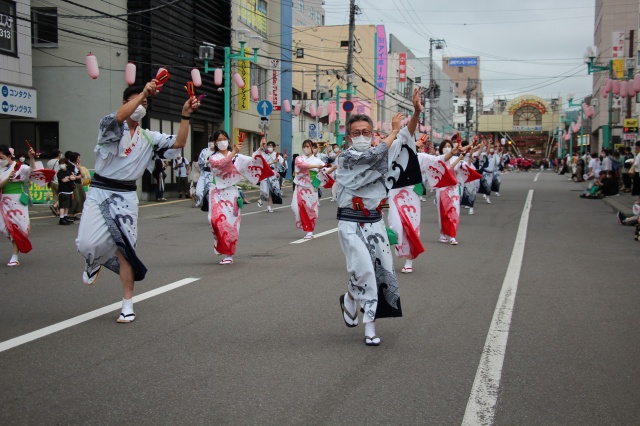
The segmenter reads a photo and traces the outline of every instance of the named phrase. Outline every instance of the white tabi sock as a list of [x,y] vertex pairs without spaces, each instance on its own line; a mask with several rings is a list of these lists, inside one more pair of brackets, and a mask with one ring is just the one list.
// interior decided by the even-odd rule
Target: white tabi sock
[[412,260],[407,259],[405,262],[405,263],[404,267],[407,268],[412,268]]
[[356,312],[356,304],[355,300],[350,298],[348,293],[347,293],[344,298],[344,304],[345,308],[349,314],[354,315]]
[[127,315],[133,313],[133,300],[131,299],[123,299],[122,302],[122,307],[121,312],[125,315]]
[[365,323],[365,337],[371,337],[376,336],[375,326],[375,322],[371,321],[373,322],[369,322]]
[[18,255],[14,254],[13,254],[10,260],[10,262],[18,262]]

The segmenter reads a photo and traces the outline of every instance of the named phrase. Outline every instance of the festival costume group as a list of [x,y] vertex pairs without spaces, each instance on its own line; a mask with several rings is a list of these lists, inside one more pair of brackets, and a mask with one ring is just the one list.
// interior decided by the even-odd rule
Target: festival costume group
[[[295,189],[291,205],[297,227],[308,233],[304,238],[312,238],[318,214],[318,186],[334,187],[338,210],[338,235],[350,276],[345,294],[339,297],[344,323],[350,328],[358,325],[357,304],[361,307],[365,329],[365,344],[372,346],[381,344],[374,325],[377,318],[402,316],[399,291],[390,247],[395,244],[396,255],[407,259],[402,273],[412,273],[412,260],[425,250],[420,241],[420,197],[424,189],[422,182],[425,177],[431,188],[436,188],[441,237],[454,245],[459,218],[461,188],[480,178],[465,154],[453,159],[454,154],[470,150],[448,142],[441,144],[439,156],[417,153],[413,135],[421,112],[420,95],[416,89],[413,100],[415,111],[407,127],[400,130],[401,113],[394,116],[392,131],[384,141],[372,146],[372,122],[368,116],[353,116],[347,128],[352,147],[340,153],[334,166],[329,168],[312,153],[310,144],[303,145],[303,153],[295,161]],[[123,304],[117,322],[128,323],[135,319],[132,299],[135,281],[143,280],[147,270],[136,254],[138,211],[136,180],[152,167],[155,158],[176,158],[186,144],[190,116],[200,105],[194,97],[186,101],[182,109],[182,118],[177,135],[171,136],[143,129],[138,124],[146,112],[147,98],[156,94],[156,81],[152,80],[143,89],[129,88],[124,92],[122,108],[100,120],[96,156],[96,170],[86,202],[76,242],[78,251],[85,259],[83,283],[90,285],[95,283],[103,266],[119,274],[123,288]],[[282,203],[277,178],[272,168],[280,160],[272,155],[272,149],[265,150],[265,140],[252,156],[240,155],[242,143],[237,143],[230,151],[228,135],[219,130],[199,158],[202,174],[208,182],[197,182],[204,194],[196,203],[204,203],[208,184],[208,218],[213,233],[215,253],[225,256],[220,264],[231,264],[237,247],[241,218],[240,211],[242,204],[236,184],[245,178],[254,184],[261,183],[261,200]],[[53,177],[24,165],[11,167],[2,165],[12,156],[0,152],[0,180],[2,211],[0,231],[13,242],[16,265],[18,252],[30,251],[28,210],[20,204],[13,184],[31,179],[41,184]],[[385,227],[380,210],[389,201],[389,228]]]

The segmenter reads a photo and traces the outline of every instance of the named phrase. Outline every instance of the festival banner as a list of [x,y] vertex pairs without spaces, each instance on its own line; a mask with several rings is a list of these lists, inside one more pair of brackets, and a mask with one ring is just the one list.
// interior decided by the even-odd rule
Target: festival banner
[[374,68],[375,72],[375,82],[377,90],[376,97],[377,102],[385,99],[387,72],[387,43],[385,29],[383,25],[376,26],[375,51],[375,64]]
[[406,68],[407,64],[407,54],[405,53],[400,53],[399,56],[399,82],[402,83],[406,82],[407,78]]
[[[238,72],[242,78],[244,82],[244,88],[238,89],[238,109],[245,111],[249,110],[250,100],[250,61],[243,60],[238,62]],[[245,48],[245,55],[250,55],[251,53],[250,48]]]
[[281,63],[279,59],[273,59],[269,61],[271,65],[269,72],[268,79],[268,92],[272,97],[273,111],[280,111],[282,103],[281,98],[281,85],[280,81],[281,67]]

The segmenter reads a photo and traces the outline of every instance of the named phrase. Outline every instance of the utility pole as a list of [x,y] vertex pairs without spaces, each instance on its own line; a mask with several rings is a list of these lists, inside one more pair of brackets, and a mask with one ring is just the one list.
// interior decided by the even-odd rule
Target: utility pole
[[429,104],[429,141],[433,144],[433,117],[434,107],[433,107],[435,91],[437,85],[434,79],[433,71],[434,67],[433,62],[433,47],[435,43],[436,49],[443,49],[444,41],[443,39],[430,39],[429,56],[430,63],[429,64],[429,86],[428,90]]
[[316,111],[315,117],[316,133],[316,142],[318,139],[318,123],[319,119],[318,115],[319,101],[320,77],[319,72],[319,65],[316,64],[316,74],[315,78],[316,82],[315,96],[316,100],[316,107],[315,105]]
[[[470,126],[472,116],[470,113],[470,105],[471,107],[470,100],[471,94],[477,87],[478,80],[476,79],[468,78],[468,82],[467,87],[464,91],[466,95],[465,117],[466,139],[469,140],[470,129],[471,125]],[[477,106],[476,108],[476,115],[477,113]],[[477,132],[477,125],[476,130]]]
[[[635,48],[634,35],[634,30],[630,30],[629,41],[629,59],[633,59],[635,55],[634,52]],[[632,98],[635,103],[635,97],[627,96],[626,103],[626,118],[631,118],[632,114]],[[631,83],[634,73],[634,67],[630,67],[628,71],[628,77]]]
[[[350,0],[349,27],[348,53],[347,64],[347,68],[346,72],[349,77],[347,83],[347,88],[348,92],[346,97],[347,101],[351,101],[352,97],[351,91],[352,87],[353,71],[354,38],[355,26],[355,18],[357,7],[355,4],[355,0]],[[346,112],[345,123],[345,127],[348,122],[351,116],[351,112]],[[337,114],[341,113],[340,112],[340,107],[339,102],[336,106]]]

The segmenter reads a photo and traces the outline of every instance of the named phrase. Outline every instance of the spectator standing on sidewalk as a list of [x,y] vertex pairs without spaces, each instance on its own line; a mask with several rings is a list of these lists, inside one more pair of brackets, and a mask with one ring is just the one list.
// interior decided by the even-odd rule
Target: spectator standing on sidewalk
[[59,202],[58,195],[58,185],[57,173],[60,168],[60,162],[62,158],[62,152],[58,149],[54,149],[53,153],[55,157],[48,161],[46,168],[52,170],[56,172],[52,180],[48,185],[51,190],[53,198],[53,204],[49,207],[56,218],[59,214],[58,209]]
[[59,169],[56,177],[58,182],[59,216],[59,225],[69,225],[74,223],[73,219],[67,216],[67,213],[71,210],[73,196],[76,183],[80,185],[80,178],[68,170],[69,166],[68,164],[69,160],[62,158],[59,163]]
[[168,201],[164,197],[164,180],[167,175],[165,171],[167,166],[165,162],[161,158],[157,157],[154,162],[154,168],[152,174],[156,182],[155,200],[159,202]]
[[632,152],[632,148],[630,147],[623,148],[624,152],[623,157],[623,163],[622,174],[623,188],[622,192],[628,193],[631,192],[632,180],[630,173],[630,168],[632,167],[634,160],[634,156]]
[[635,142],[635,158],[634,162],[629,171],[629,173],[632,177],[632,196],[638,197],[636,203],[640,204],[640,141]]
[[187,160],[182,156],[180,156],[173,160],[173,168],[176,172],[176,176],[178,189],[179,198],[183,198],[183,193],[186,198],[190,198],[189,193],[189,187],[188,178],[190,171],[191,166]]

